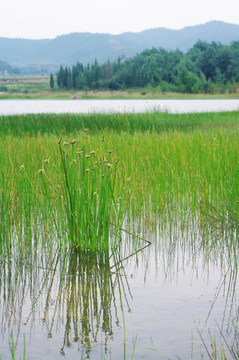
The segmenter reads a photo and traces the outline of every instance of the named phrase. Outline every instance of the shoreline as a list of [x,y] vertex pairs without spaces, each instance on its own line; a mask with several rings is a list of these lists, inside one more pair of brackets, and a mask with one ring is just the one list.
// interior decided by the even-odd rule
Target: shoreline
[[165,100],[169,99],[187,100],[191,99],[194,100],[198,99],[203,100],[211,99],[215,100],[222,99],[239,99],[239,94],[235,93],[229,94],[202,94],[204,93],[196,94],[172,93],[167,92],[167,93],[154,92],[150,91],[148,92],[132,91],[82,91],[70,92],[52,91],[46,92],[48,91],[33,93],[16,93],[0,92],[0,100],[5,100],[10,99],[14,100],[21,99],[27,100],[28,99],[38,100],[37,99],[52,100],[56,99],[61,100],[85,100],[89,99],[100,100],[141,100],[145,99],[150,100]]

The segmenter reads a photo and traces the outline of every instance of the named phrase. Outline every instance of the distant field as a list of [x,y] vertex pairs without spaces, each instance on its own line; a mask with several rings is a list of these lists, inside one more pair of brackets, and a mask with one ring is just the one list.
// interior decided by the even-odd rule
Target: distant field
[[0,76],[0,99],[76,99],[153,99],[191,99],[189,98],[196,99],[239,99],[239,93],[211,94],[187,94],[167,92],[162,92],[155,88],[150,87],[139,89],[130,89],[123,91],[73,91],[59,90],[55,81],[54,91],[50,87],[49,75],[43,75],[41,76]]
[[29,94],[36,94],[50,90],[49,80],[49,76],[0,76],[0,97],[12,97],[23,96]]

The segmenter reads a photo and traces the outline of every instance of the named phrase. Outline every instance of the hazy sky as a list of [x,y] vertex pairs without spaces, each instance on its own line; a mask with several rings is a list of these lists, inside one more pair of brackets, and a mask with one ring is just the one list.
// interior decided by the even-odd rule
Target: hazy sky
[[0,37],[19,37],[36,39],[39,38],[53,38],[59,35],[66,34],[73,32],[101,32],[115,34],[129,31],[138,32],[146,29],[160,27],[165,27],[173,29],[178,29],[187,26],[199,24],[212,20],[220,20],[231,23],[239,24],[239,0],[5,0],[4,0],[1,0],[0,11]]

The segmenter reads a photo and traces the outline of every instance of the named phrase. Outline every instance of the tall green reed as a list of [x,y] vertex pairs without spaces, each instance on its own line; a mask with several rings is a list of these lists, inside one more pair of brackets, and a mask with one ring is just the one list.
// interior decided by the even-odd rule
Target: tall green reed
[[50,209],[50,215],[54,221],[55,226],[63,239],[59,246],[69,247],[80,250],[87,250],[91,251],[102,250],[109,251],[110,247],[110,234],[111,220],[117,228],[122,222],[123,218],[122,196],[119,202],[115,197],[114,190],[117,173],[117,163],[110,149],[105,153],[102,145],[98,147],[98,152],[93,149],[89,149],[86,142],[82,141],[80,149],[76,147],[77,139],[68,142],[58,141],[60,161],[59,167],[54,170],[58,173],[54,178],[49,175],[45,166],[38,171],[42,178],[44,190],[42,205],[48,204],[48,217]]
[[83,128],[87,128],[92,132],[102,132],[127,133],[144,132],[159,133],[175,131],[189,133],[193,131],[202,130],[206,132],[213,129],[217,130],[221,128],[231,129],[238,126],[239,116],[239,112],[206,113],[196,114],[172,114],[165,112],[156,112],[129,114],[96,114],[36,114],[22,115],[0,116],[0,134],[5,135],[11,134],[15,136],[20,136],[27,134],[34,136],[48,134],[53,134],[60,136],[80,132]]

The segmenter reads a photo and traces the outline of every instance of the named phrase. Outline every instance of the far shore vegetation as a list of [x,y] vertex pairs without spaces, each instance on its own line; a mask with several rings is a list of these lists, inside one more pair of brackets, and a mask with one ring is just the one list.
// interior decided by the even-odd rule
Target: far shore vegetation
[[[209,44],[205,42],[199,41],[185,54],[178,50],[169,50],[152,48],[151,50],[145,50],[141,53],[131,58],[120,57],[116,62],[108,62],[102,65],[98,64],[97,60],[92,64],[85,65],[79,62],[71,68],[61,66],[57,76],[57,84],[60,89],[69,89],[82,90],[86,89],[95,90],[120,90],[152,87],[152,88],[162,92],[170,92],[196,94],[201,93],[207,94],[222,93],[232,93],[239,92],[239,69],[238,65],[239,45],[239,41],[235,42],[228,46],[213,42]],[[51,81],[52,88],[55,86]]]
[[238,64],[239,48],[239,41],[234,42],[230,45],[224,45],[214,42],[210,44],[199,40],[186,54],[178,50],[153,49],[147,50],[131,58],[122,57],[113,62],[108,62],[100,65],[96,59],[94,63],[85,65],[79,62],[71,67],[60,66],[59,70],[56,74],[34,75],[6,75],[0,76],[0,99],[35,99],[39,98],[54,99],[152,99],[168,99],[175,98],[179,99],[196,98],[202,99],[239,98],[239,68]]

